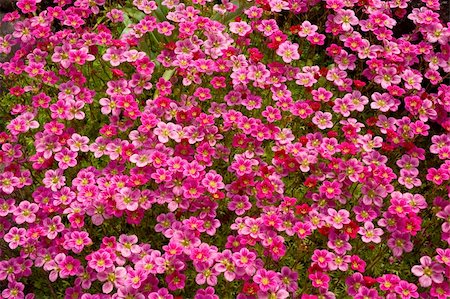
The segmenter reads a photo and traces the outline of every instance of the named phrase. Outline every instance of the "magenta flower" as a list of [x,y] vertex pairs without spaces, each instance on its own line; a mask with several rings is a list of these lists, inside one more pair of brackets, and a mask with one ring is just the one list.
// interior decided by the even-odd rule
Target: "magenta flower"
[[64,242],[64,248],[69,250],[69,249],[73,251],[75,253],[79,253],[83,250],[85,246],[88,246],[92,244],[92,241],[90,237],[89,239],[89,233],[84,231],[74,231],[69,234],[65,234],[64,237],[65,241]]
[[222,181],[222,176],[218,174],[214,171],[211,171],[207,173],[202,181],[203,186],[206,188],[208,192],[212,193],[216,193],[219,189],[224,189],[225,185]]
[[436,298],[441,299],[446,299],[450,297],[450,288],[446,282],[439,284],[435,284],[431,287],[430,294]]
[[82,268],[81,264],[79,260],[74,258],[71,256],[66,256],[65,258],[58,262],[58,266],[60,269],[59,274],[61,278],[66,278],[69,276],[73,276],[78,275],[81,271],[82,273]]
[[127,272],[125,283],[126,285],[130,286],[135,289],[139,289],[142,284],[146,279],[148,275],[147,275],[146,271],[145,271],[141,269],[133,270],[135,269],[129,269]]
[[244,195],[243,196],[239,195],[234,195],[236,196],[233,196],[231,201],[228,204],[228,209],[235,212],[237,214],[236,215],[240,216],[250,209],[251,209],[252,205],[250,202],[248,197]]
[[397,294],[403,299],[415,298],[419,298],[419,295],[417,291],[417,286],[413,284],[403,280],[401,280],[394,289]]
[[325,250],[321,250],[315,249],[311,259],[312,261],[317,263],[318,266],[323,269],[327,269],[329,264],[332,260],[332,255],[329,251]]
[[433,168],[429,168],[426,176],[427,180],[434,182],[436,185],[440,185],[445,181],[449,180],[449,175],[444,171],[441,168],[437,169]]
[[394,232],[391,237],[388,241],[387,244],[391,249],[395,257],[399,257],[400,256],[405,252],[411,252],[413,248],[413,244],[410,240],[409,234],[405,233],[400,233]]
[[323,272],[317,271],[308,275],[308,277],[312,282],[313,287],[322,289],[326,289],[329,287],[330,277],[326,274]]
[[399,192],[392,192],[391,204],[388,209],[389,212],[403,218],[404,217],[411,211],[411,207],[408,203],[402,196]]
[[185,286],[186,280],[186,276],[183,274],[179,272],[175,271],[175,272],[165,277],[167,278],[165,279],[168,285],[168,289],[173,291],[179,289],[183,289]]
[[259,269],[253,277],[253,281],[258,285],[261,291],[265,292],[272,291],[276,291],[278,287],[279,282],[279,278],[276,272],[264,269]]
[[327,242],[327,246],[339,255],[343,255],[344,254],[352,249],[352,245],[349,242],[349,235],[345,233],[336,233],[333,229],[330,233],[329,237],[329,241]]
[[7,288],[3,289],[1,294],[3,298],[8,299],[14,299],[27,298],[25,297],[24,296],[24,292],[25,285],[22,283],[21,283],[14,280],[8,282],[8,284]]
[[250,251],[246,248],[242,248],[237,252],[233,253],[233,260],[236,266],[240,268],[240,272],[244,272],[248,275],[252,275],[255,273],[256,269],[255,265],[256,255],[254,252]]
[[88,266],[98,272],[102,272],[109,268],[113,266],[114,258],[115,256],[111,251],[107,250],[101,250],[94,252],[86,257],[86,260],[88,260]]

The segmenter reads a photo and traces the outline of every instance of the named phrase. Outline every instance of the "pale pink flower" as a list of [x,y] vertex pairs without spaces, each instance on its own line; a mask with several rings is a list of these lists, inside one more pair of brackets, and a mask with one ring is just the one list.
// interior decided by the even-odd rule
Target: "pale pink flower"
[[230,31],[240,36],[244,36],[251,32],[251,26],[246,23],[247,22],[241,21],[239,22],[230,22],[229,27],[230,25]]
[[296,60],[300,59],[300,56],[298,52],[298,48],[299,48],[298,44],[292,43],[289,41],[285,41],[279,46],[276,52],[277,55],[281,56],[284,62],[289,63],[293,61],[291,60]]
[[383,230],[380,228],[374,228],[374,226],[372,222],[368,221],[364,223],[364,228],[360,227],[358,233],[362,235],[361,239],[362,239],[363,242],[367,243],[371,242],[378,243],[382,242],[380,236],[383,235]]
[[445,280],[443,274],[445,271],[444,267],[440,264],[432,261],[432,259],[428,256],[422,256],[420,259],[421,265],[416,265],[412,267],[411,271],[414,275],[419,277],[419,282],[422,287],[429,287],[433,283],[441,283]]

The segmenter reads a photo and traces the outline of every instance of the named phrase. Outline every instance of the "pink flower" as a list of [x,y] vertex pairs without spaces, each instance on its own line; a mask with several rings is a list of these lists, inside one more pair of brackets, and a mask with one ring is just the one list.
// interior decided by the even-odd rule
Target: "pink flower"
[[286,63],[290,63],[293,61],[291,60],[296,60],[300,59],[300,56],[298,52],[298,48],[299,48],[298,44],[294,44],[289,41],[286,41],[281,44],[280,45],[276,51],[276,54],[282,57],[283,61]]
[[177,138],[177,134],[176,132],[178,127],[179,126],[174,124],[169,122],[169,123],[160,122],[157,124],[157,128],[154,129],[154,134],[158,136],[158,140],[163,143],[167,143],[169,140],[169,136],[172,140]]
[[203,186],[206,188],[208,192],[212,193],[216,193],[219,189],[224,189],[225,185],[222,181],[222,176],[218,174],[214,171],[209,171],[205,176],[202,181]]
[[325,270],[329,268],[328,267],[329,264],[332,260],[332,254],[327,250],[322,250],[316,249],[313,254],[311,258],[312,261],[316,263],[321,268]]
[[305,37],[309,36],[313,34],[318,30],[318,26],[316,25],[311,24],[309,21],[304,21],[300,26],[300,31],[299,29],[298,35],[301,37]]
[[116,202],[116,205],[117,209],[122,210],[135,211],[138,209],[139,203],[139,201],[138,203],[140,193],[139,190],[134,190],[130,188],[126,187],[120,189],[119,193],[114,197]]
[[130,268],[127,272],[127,277],[125,281],[125,284],[135,289],[139,289],[142,284],[146,279],[148,275],[143,269],[139,269],[135,270]]
[[234,170],[238,176],[242,176],[246,174],[250,174],[252,171],[252,167],[258,165],[258,162],[254,159],[247,159],[241,156],[236,156],[230,167],[230,171]]
[[104,59],[102,60],[109,61],[112,66],[116,67],[120,65],[121,63],[126,61],[126,57],[124,55],[124,50],[117,48],[113,46],[113,47],[108,48],[105,54],[103,54],[102,58]]
[[43,224],[44,228],[46,228],[46,237],[50,239],[51,240],[55,239],[58,234],[58,233],[63,231],[65,227],[63,223],[61,222],[61,218],[60,216],[56,216],[52,218],[48,218],[44,219]]
[[19,205],[13,213],[15,217],[15,221],[17,224],[21,224],[25,222],[29,223],[33,223],[36,219],[36,213],[38,212],[39,208],[37,204],[35,203],[31,203],[27,201],[21,201]]
[[372,100],[373,100],[370,106],[373,109],[378,109],[383,112],[387,112],[390,110],[395,111],[397,106],[395,100],[392,96],[387,93],[379,94],[381,93],[375,92],[371,95]]
[[127,275],[127,271],[125,268],[121,267],[117,267],[115,268],[109,268],[108,270],[101,272],[99,272],[97,276],[99,281],[104,282],[105,282],[102,287],[102,291],[106,294],[110,294],[114,287],[119,288],[123,286],[125,282]]
[[251,32],[251,26],[246,23],[247,22],[241,21],[239,22],[231,22],[229,23],[230,29],[231,32],[236,34],[240,36],[244,36]]
[[136,254],[140,252],[141,252],[141,247],[135,244],[139,241],[136,235],[126,235],[122,234],[119,238],[119,242],[117,245],[117,249],[123,257],[127,258],[131,256],[131,254]]
[[101,249],[103,250],[96,251],[86,256],[86,260],[88,261],[88,266],[98,272],[102,272],[104,271],[108,268],[112,267],[114,262],[115,256],[111,251],[105,249]]
[[404,250],[406,252],[411,252],[413,248],[413,244],[410,240],[409,234],[405,233],[401,233],[395,232],[391,235],[393,236],[388,240],[387,244],[391,249],[395,257],[399,257],[403,254]]
[[312,119],[313,123],[317,125],[319,129],[323,130],[328,128],[332,128],[333,126],[332,118],[332,114],[328,112],[316,111],[314,116]]
[[397,294],[399,294],[402,299],[417,298],[419,298],[419,295],[417,291],[417,286],[413,284],[403,280],[401,280],[394,289]]
[[173,294],[172,296],[166,288],[160,288],[160,289],[154,292],[152,292],[148,295],[148,299],[173,299]]
[[54,170],[50,170],[46,171],[45,176],[43,180],[45,187],[51,189],[52,191],[56,191],[65,185],[66,178],[63,175],[63,170],[61,169],[58,169]]
[[327,289],[329,285],[330,279],[330,277],[326,274],[322,272],[318,271],[315,272],[310,274],[309,275],[308,277],[312,282],[313,287],[323,289]]
[[334,210],[336,209],[329,208],[327,211],[329,216],[327,218],[329,222],[330,223],[331,223],[333,227],[337,229],[341,229],[342,228],[344,224],[346,224],[350,223],[349,212],[346,210],[342,209],[338,211]]
[[266,109],[262,113],[263,116],[266,117],[267,121],[271,123],[277,120],[279,120],[281,119],[281,115],[280,110],[271,106],[267,106]]
[[274,291],[278,290],[279,278],[276,272],[268,270],[263,269],[259,269],[253,277],[253,281],[259,286],[260,290],[264,292],[270,291]]
[[324,196],[329,199],[338,198],[342,192],[341,189],[342,184],[340,182],[336,181],[331,181],[333,182],[328,181],[324,181],[322,185],[319,187],[319,191],[322,196]]
[[445,271],[444,267],[438,263],[433,261],[429,256],[422,256],[420,259],[421,265],[416,265],[412,267],[411,271],[414,275],[419,277],[419,282],[422,287],[429,287],[433,282],[438,284],[443,282],[444,278],[443,274]]
[[65,239],[64,244],[64,248],[69,250],[69,249],[73,251],[75,253],[80,253],[86,245],[87,246],[92,245],[92,241],[89,237],[89,233],[84,231],[74,231],[69,234],[65,234],[64,237]]
[[231,200],[228,204],[228,209],[235,212],[237,216],[238,215],[240,216],[242,215],[253,206],[250,202],[248,197],[244,195],[243,196],[239,195],[234,195]]
[[89,49],[86,47],[82,47],[82,48],[74,50],[70,50],[69,54],[69,58],[70,62],[76,64],[80,65],[84,65],[86,62],[87,61],[91,61],[95,60],[95,56],[91,54],[89,54]]
[[202,285],[206,283],[210,286],[214,286],[217,285],[217,281],[218,281],[217,277],[220,273],[214,268],[210,268],[208,264],[202,264],[197,267],[197,271],[198,273],[196,276],[195,281],[198,285]]
[[4,235],[3,239],[7,242],[10,249],[14,249],[25,244],[26,240],[25,233],[26,235],[26,230],[23,228],[12,227],[9,231],[9,232]]
[[59,168],[64,170],[70,167],[72,167],[76,166],[77,162],[76,158],[78,154],[77,153],[67,149],[68,148],[63,148],[63,150],[55,154],[55,160],[59,162],[58,164]]
[[235,264],[238,268],[239,272],[243,272],[247,274],[248,275],[252,275],[255,273],[256,269],[255,262],[256,258],[256,254],[254,252],[250,251],[246,248],[241,248],[238,252],[234,252],[233,255],[233,260]]
[[392,292],[396,286],[400,281],[400,279],[397,275],[391,274],[385,274],[378,278],[377,277],[377,282],[378,282],[382,291],[390,291]]
[[66,278],[69,276],[75,276],[81,273],[83,269],[79,260],[74,258],[71,256],[66,256],[64,259],[58,262],[58,266],[60,270],[59,274],[61,278]]
[[4,171],[0,176],[0,190],[7,194],[11,194],[14,190],[14,187],[19,183],[19,179],[16,177],[15,177],[13,173],[8,171]]
[[347,9],[347,10],[341,9],[343,10],[339,10],[333,20],[335,23],[341,25],[342,29],[345,31],[349,31],[353,28],[351,27],[357,25],[359,22],[358,18],[355,16],[355,12],[352,10]]
[[372,222],[365,222],[364,224],[364,228],[360,227],[358,233],[362,235],[361,239],[366,243],[372,242],[376,243],[380,243],[382,241],[381,240],[380,236],[383,235],[383,230],[379,228],[374,228],[374,226]]
[[304,223],[300,221],[294,225],[293,229],[297,234],[297,235],[300,239],[304,239],[308,236],[312,234],[312,228],[309,222],[306,222]]
[[408,69],[406,69],[401,75],[402,78],[405,82],[405,88],[408,89],[413,89],[420,90],[421,87],[421,83],[423,79],[419,72],[414,70]]
[[276,21],[273,19],[269,19],[271,20],[262,20],[261,22],[257,27],[258,30],[262,32],[263,32],[264,36],[271,36],[274,32],[279,31],[279,28]]
[[440,168],[438,169],[433,168],[429,168],[426,176],[427,180],[431,181],[437,185],[440,185],[445,181],[449,179],[449,175]]
[[392,85],[396,85],[400,83],[401,79],[399,75],[397,75],[396,69],[393,67],[382,67],[379,72],[374,78],[374,82],[381,84],[382,87],[386,89],[388,87]]
[[107,17],[114,23],[118,23],[123,22],[124,18],[124,12],[118,9],[112,9],[111,11],[107,13]]
[[23,292],[25,285],[22,283],[12,280],[13,281],[8,281],[8,287],[4,289],[3,289],[1,294],[3,298],[8,299],[15,299],[26,298]]

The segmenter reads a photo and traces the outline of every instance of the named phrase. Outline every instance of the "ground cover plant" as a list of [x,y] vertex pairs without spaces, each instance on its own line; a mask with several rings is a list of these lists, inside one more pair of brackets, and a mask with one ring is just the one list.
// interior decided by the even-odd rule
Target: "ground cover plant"
[[18,0],[2,20],[14,29],[0,38],[0,287],[1,298],[129,298],[244,298],[402,298],[449,298],[450,254],[450,82],[450,28],[440,14],[440,1],[364,0],[151,1],[147,0]]

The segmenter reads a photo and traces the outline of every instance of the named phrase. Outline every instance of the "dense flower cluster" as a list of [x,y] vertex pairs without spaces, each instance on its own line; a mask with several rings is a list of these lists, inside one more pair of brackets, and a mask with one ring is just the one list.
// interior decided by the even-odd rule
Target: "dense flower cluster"
[[0,280],[2,298],[128,298],[305,298],[450,298],[450,255],[450,83],[450,27],[440,19],[438,0],[264,0],[248,1],[56,0],[49,7],[40,0],[17,0],[16,11],[6,14],[2,21],[15,23],[13,32],[0,38],[0,54],[7,58],[0,64],[3,88],[0,117]]

